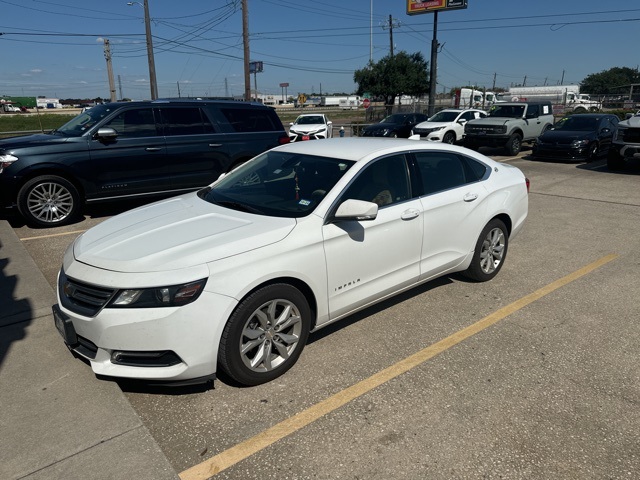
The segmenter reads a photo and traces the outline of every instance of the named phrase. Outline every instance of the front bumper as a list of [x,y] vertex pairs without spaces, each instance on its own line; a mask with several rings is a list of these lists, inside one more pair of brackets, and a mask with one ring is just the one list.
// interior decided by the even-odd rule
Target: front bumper
[[587,160],[589,157],[589,151],[588,146],[576,147],[572,147],[569,145],[545,145],[542,146],[538,145],[534,145],[532,152],[533,156],[542,158],[566,160]]
[[290,132],[289,135],[290,142],[294,142],[303,141],[313,140],[326,139],[326,132],[317,133],[313,134],[303,133],[296,133]]
[[227,319],[237,304],[235,299],[204,290],[195,302],[179,307],[143,308],[102,308],[93,316],[86,316],[65,307],[58,287],[58,304],[53,307],[56,325],[68,347],[76,354],[89,362],[94,373],[104,376],[143,380],[158,383],[191,383],[195,379],[205,381],[215,376],[219,342]]
[[464,141],[465,145],[470,146],[478,146],[501,147],[506,144],[510,137],[509,135],[495,135],[491,134],[487,135],[481,135],[469,133],[465,132]]

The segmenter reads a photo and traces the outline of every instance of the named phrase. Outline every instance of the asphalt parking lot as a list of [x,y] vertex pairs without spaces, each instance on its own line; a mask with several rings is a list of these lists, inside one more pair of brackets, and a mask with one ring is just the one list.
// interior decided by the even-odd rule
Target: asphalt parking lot
[[[208,478],[215,471],[220,479],[357,479],[492,478],[633,479],[640,470],[640,366],[638,359],[640,304],[640,168],[611,174],[602,160],[588,164],[534,162],[523,151],[517,158],[493,157],[521,168],[531,181],[529,218],[522,233],[513,239],[504,268],[494,280],[483,284],[471,283],[457,275],[444,277],[359,313],[312,335],[298,363],[286,375],[260,387],[240,388],[221,377],[212,388],[159,389],[132,384],[119,385],[177,473],[184,479]],[[52,287],[66,246],[81,232],[132,205],[117,204],[93,208],[82,222],[54,229],[32,229],[11,218],[12,227]]]

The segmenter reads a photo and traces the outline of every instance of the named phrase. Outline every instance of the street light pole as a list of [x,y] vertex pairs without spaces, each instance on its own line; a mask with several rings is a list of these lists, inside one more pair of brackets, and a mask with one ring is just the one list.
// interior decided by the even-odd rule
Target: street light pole
[[158,98],[158,92],[156,76],[152,37],[151,30],[148,0],[144,0],[144,4],[142,5],[138,2],[126,2],[130,6],[136,4],[141,5],[144,10],[145,27],[148,61],[151,99],[154,100]]

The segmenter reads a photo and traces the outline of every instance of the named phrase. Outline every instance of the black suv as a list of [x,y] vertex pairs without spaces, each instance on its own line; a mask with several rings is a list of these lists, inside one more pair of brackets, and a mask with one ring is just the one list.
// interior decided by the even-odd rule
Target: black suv
[[29,225],[49,227],[68,223],[80,212],[84,202],[94,202],[118,198],[178,193],[197,189],[211,183],[224,173],[262,152],[290,141],[281,122],[273,109],[258,103],[211,100],[158,100],[142,102],[127,102],[99,105],[85,111],[58,129],[48,134],[40,134],[0,140],[0,204],[5,207],[16,206]]

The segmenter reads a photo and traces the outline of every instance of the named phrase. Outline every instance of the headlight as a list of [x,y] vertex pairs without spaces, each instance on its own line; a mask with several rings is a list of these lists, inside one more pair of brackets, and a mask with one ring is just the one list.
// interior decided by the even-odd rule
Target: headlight
[[589,140],[585,139],[580,139],[582,140],[574,140],[571,144],[572,147],[577,148],[581,147],[586,146],[589,144]]
[[9,154],[2,154],[4,155],[0,155],[0,173],[2,173],[4,169],[8,167],[19,158]]
[[196,300],[203,290],[207,279],[203,279],[198,281],[180,285],[145,289],[130,289],[120,290],[108,306],[112,308],[145,308],[168,307],[182,306],[190,303]]
[[432,132],[440,131],[441,130],[445,128],[445,126],[439,126],[441,127],[436,127],[432,128]]

